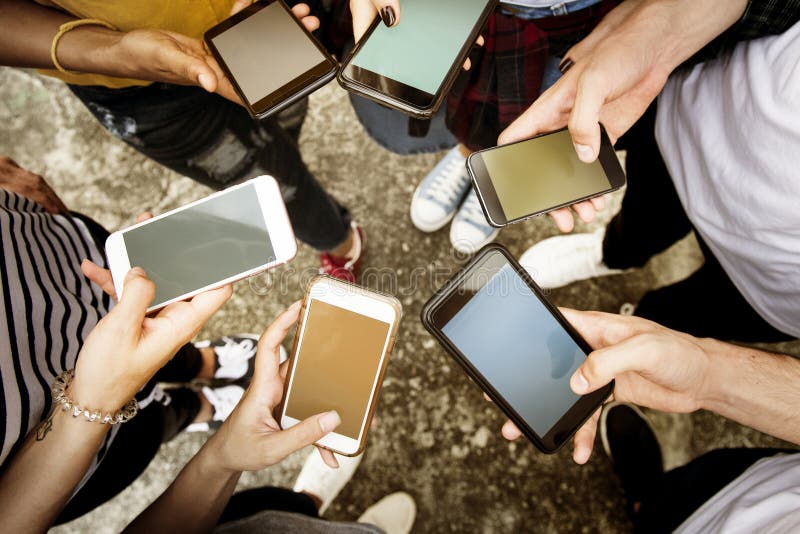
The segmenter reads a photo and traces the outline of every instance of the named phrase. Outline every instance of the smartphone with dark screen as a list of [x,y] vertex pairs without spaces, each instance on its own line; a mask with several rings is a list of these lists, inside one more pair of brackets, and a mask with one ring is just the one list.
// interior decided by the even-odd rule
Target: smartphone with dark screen
[[421,318],[425,327],[466,372],[537,448],[546,453],[554,453],[569,440],[584,423],[605,401],[613,391],[614,383],[581,397],[570,390],[569,380],[592,349],[557,309],[545,297],[523,267],[501,245],[491,244],[479,251],[473,260],[439,290],[424,307]]
[[525,140],[476,152],[468,157],[467,168],[488,221],[493,227],[503,227],[584,200],[620,189],[626,182],[625,175],[611,143],[602,125],[599,159],[590,164],[583,163],[577,156],[568,130],[564,129]]
[[400,21],[392,28],[387,27],[377,18],[343,63],[338,78],[341,85],[351,92],[364,96],[384,105],[418,118],[429,118],[437,111],[453,84],[489,16],[497,4],[497,0],[402,0]]
[[335,77],[338,66],[336,61],[294,15],[283,0],[259,0],[205,32],[205,42],[232,84],[236,92],[252,116],[260,119],[274,114],[301,99],[327,83]]

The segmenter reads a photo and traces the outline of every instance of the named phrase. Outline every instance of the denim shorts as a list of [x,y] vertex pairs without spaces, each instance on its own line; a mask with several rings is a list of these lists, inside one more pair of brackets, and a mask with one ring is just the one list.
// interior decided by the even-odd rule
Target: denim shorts
[[522,19],[530,20],[570,14],[592,6],[599,3],[601,0],[577,0],[558,2],[554,2],[552,6],[548,7],[532,7],[525,5],[524,0],[516,2],[511,1],[507,2],[501,2],[501,9],[503,13],[510,14]]

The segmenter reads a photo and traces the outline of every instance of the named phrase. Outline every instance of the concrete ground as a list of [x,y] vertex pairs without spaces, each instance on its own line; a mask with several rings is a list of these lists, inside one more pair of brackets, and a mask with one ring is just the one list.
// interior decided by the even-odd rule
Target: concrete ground
[[[543,456],[524,440],[510,444],[498,434],[504,418],[496,408],[483,400],[480,392],[424,330],[417,318],[422,305],[444,278],[466,260],[451,251],[447,229],[428,236],[414,229],[408,217],[409,200],[416,185],[440,155],[398,156],[385,151],[369,139],[357,121],[344,92],[333,84],[313,95],[301,142],[306,161],[329,191],[349,206],[368,232],[366,266],[397,274],[392,285],[387,277],[379,285],[399,295],[405,307],[405,318],[389,366],[366,456],[358,472],[327,513],[328,519],[353,520],[370,504],[391,491],[404,490],[414,495],[418,505],[417,532],[624,532],[630,530],[619,487],[607,458],[600,450],[585,467],[573,465],[569,446],[554,456]],[[0,153],[8,154],[24,166],[45,176],[70,208],[90,215],[112,230],[130,224],[141,211],[163,212],[208,194],[209,190],[152,162],[107,133],[61,83],[19,70],[0,69]],[[245,331],[261,332],[281,310],[303,295],[303,282],[316,270],[317,260],[313,251],[303,246],[289,269],[237,285],[234,298],[208,323],[200,338]],[[636,302],[647,290],[681,279],[698,267],[701,258],[691,236],[651,261],[645,268],[625,275],[584,282],[552,292],[553,301],[562,306],[616,312],[623,302]],[[56,532],[116,532],[158,496],[207,437],[187,433],[164,445],[151,465],[131,487],[90,514],[60,528]],[[707,412],[686,415],[652,414],[670,466],[676,466],[710,449],[726,446],[778,446],[782,443]],[[538,240],[558,233],[549,219],[544,217],[504,230],[499,239],[518,255]],[[278,466],[242,477],[241,488],[269,485],[291,486],[308,451],[299,452]],[[771,347],[800,355],[800,344]]]

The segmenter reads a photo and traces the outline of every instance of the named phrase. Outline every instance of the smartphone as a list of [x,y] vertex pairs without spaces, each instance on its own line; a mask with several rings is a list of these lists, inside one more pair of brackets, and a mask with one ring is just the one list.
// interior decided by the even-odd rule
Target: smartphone
[[363,451],[376,403],[402,314],[402,306],[396,298],[382,294],[322,275],[314,278],[309,285],[303,304],[293,351],[288,370],[283,403],[279,410],[281,428],[286,429],[309,417],[322,412],[336,410],[343,421],[337,429],[318,441],[317,445],[346,456],[355,456]]
[[613,383],[589,395],[579,396],[570,390],[569,379],[592,350],[556,308],[545,297],[523,267],[500,245],[493,244],[483,248],[467,266],[442,287],[424,307],[421,319],[425,327],[506,415],[538,449],[546,453],[555,453],[606,400],[613,390]]
[[489,16],[497,4],[495,0],[402,0],[400,20],[396,27],[388,28],[377,18],[344,62],[337,78],[345,89],[418,118],[429,118],[437,111],[453,84]]
[[473,153],[468,159],[467,168],[488,221],[493,227],[501,227],[616,190],[625,185],[625,175],[611,143],[602,125],[599,159],[590,164],[584,163],[577,157],[569,131],[565,129],[517,142]]
[[172,303],[190,298],[197,294],[253,275],[293,259],[297,251],[297,244],[278,184],[272,176],[261,176],[112,234],[108,238],[105,245],[107,258],[117,294],[122,295],[124,291],[123,282],[128,271],[135,265],[143,268],[156,287],[155,297],[148,310],[153,311]]
[[259,0],[205,32],[205,42],[232,84],[236,92],[252,116],[260,119],[274,114],[321,87],[334,78],[339,65],[294,15],[283,0]]

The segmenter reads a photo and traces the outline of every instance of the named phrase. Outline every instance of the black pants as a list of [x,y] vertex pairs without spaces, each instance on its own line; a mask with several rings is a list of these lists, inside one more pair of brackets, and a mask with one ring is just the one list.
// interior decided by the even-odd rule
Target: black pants
[[642,500],[639,510],[634,517],[635,532],[649,533],[672,532],[703,504],[740,475],[758,460],[781,453],[795,453],[799,451],[777,449],[737,448],[735,449],[718,449],[705,454],[682,466],[663,474],[660,480],[655,481],[651,489]]
[[[627,150],[627,166],[628,184],[621,210],[608,226],[603,246],[604,260],[609,267],[623,269],[642,266],[655,255],[667,249],[694,229],[684,210],[657,145],[655,137],[655,122],[656,108],[654,104],[632,129],[619,140],[617,148]],[[637,305],[636,315],[652,320],[670,328],[697,336],[748,342],[776,342],[794,339],[770,325],[752,308],[733,283],[700,236],[696,234],[705,259],[704,265],[685,280],[647,293]]]
[[309,495],[278,487],[263,487],[243,491],[233,495],[226,506],[220,518],[219,523],[229,522],[252,516],[266,510],[271,510],[297,513],[311,517],[318,518],[318,510],[316,505]]
[[[171,390],[162,396],[155,398],[130,421],[121,425],[118,433],[97,469],[76,495],[70,501],[56,520],[56,524],[67,522],[81,516],[108,501],[130,485],[145,469],[156,454],[161,444],[170,440],[193,421],[200,409],[200,400],[194,391],[183,388]],[[185,344],[176,354],[151,380],[150,385],[160,382],[188,382],[197,376],[202,366],[202,358],[198,349],[192,344]],[[91,218],[75,213],[86,225],[98,248],[102,250],[109,232]]]
[[347,240],[350,220],[348,211],[327,194],[311,174],[302,160],[297,143],[302,115],[289,132],[274,119],[254,121],[243,107],[197,87],[155,83],[149,86],[114,89],[102,87],[70,86],[71,90],[107,130],[146,156],[183,175],[218,190],[262,174],[271,174],[279,181],[294,231],[299,239],[318,250],[332,250]]

